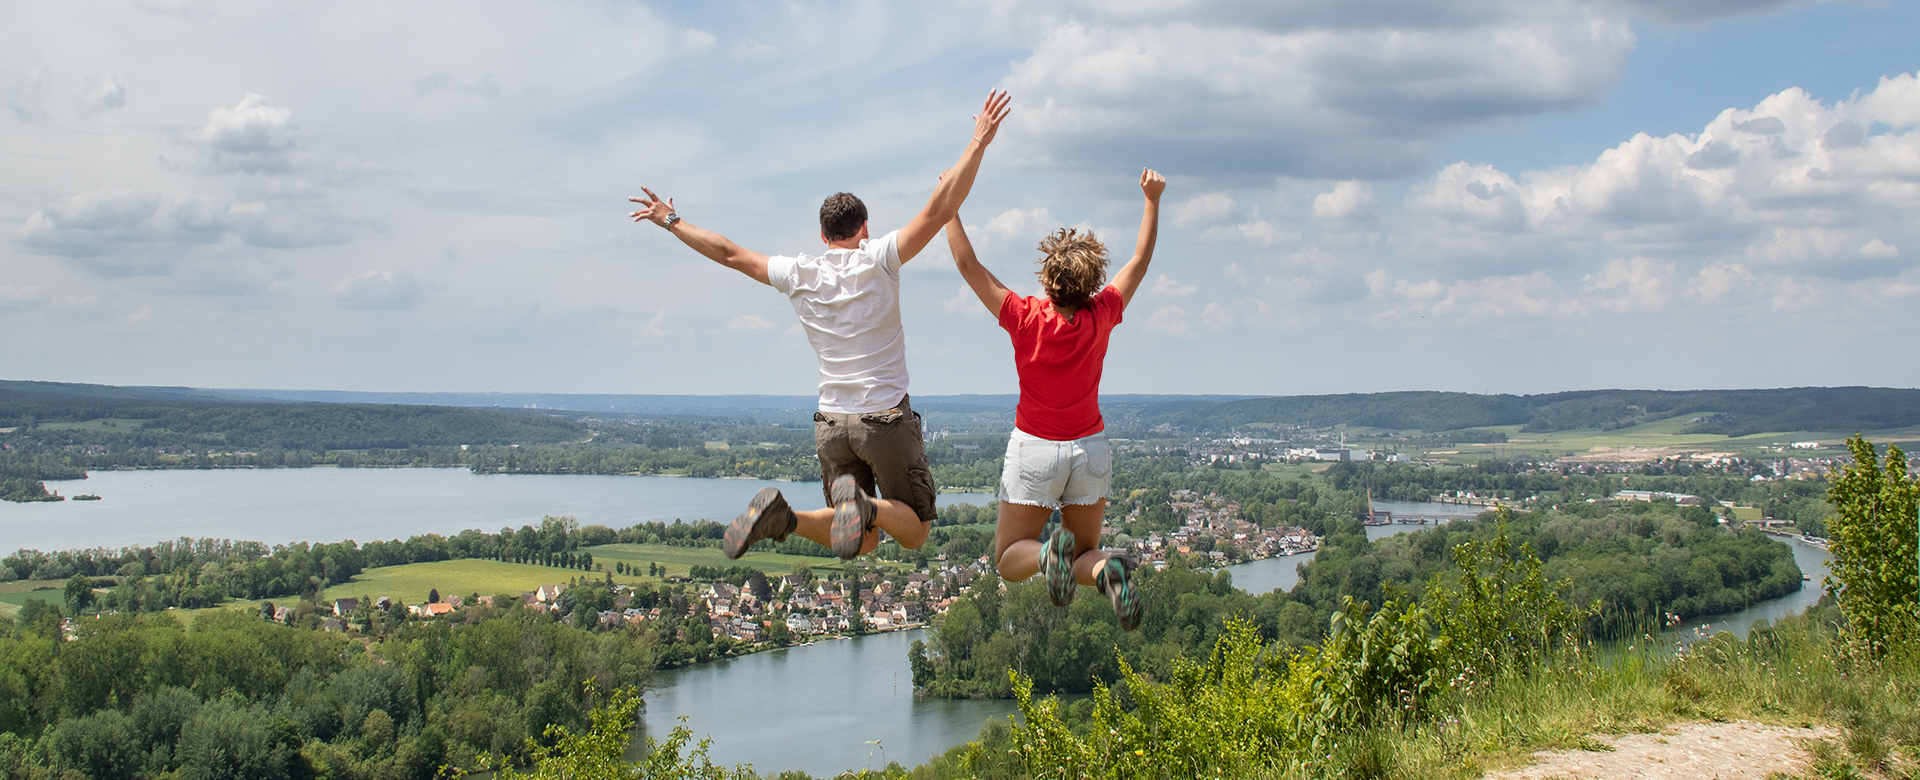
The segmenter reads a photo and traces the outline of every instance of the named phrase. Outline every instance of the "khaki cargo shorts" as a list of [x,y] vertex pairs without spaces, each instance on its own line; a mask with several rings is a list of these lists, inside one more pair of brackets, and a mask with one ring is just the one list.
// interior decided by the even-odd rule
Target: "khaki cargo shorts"
[[912,411],[907,395],[893,408],[878,412],[855,414],[816,412],[814,416],[817,451],[822,473],[823,494],[828,506],[832,506],[831,485],[842,474],[851,474],[867,494],[906,504],[925,522],[930,523],[937,517],[936,490],[925,452],[920,415]]

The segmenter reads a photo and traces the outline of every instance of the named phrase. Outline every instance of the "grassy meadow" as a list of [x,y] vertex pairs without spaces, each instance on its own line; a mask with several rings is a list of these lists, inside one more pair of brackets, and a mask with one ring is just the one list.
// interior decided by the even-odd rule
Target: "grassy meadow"
[[[698,565],[725,568],[744,564],[775,575],[791,573],[797,563],[837,570],[842,566],[837,559],[750,552],[739,560],[730,562],[719,549],[637,544],[618,544],[585,548],[601,571],[587,572],[574,569],[474,559],[439,561],[368,569],[349,582],[328,588],[323,594],[323,601],[341,598],[386,596],[410,605],[425,602],[430,591],[436,589],[444,596],[519,594],[547,584],[563,584],[576,577],[605,578],[617,561],[645,570],[647,562],[666,566],[668,576],[687,576],[691,567]],[[634,583],[659,580],[645,576],[614,575],[615,582]]]
[[0,583],[0,616],[14,618],[29,600],[43,600],[64,607],[65,595],[65,581],[50,581],[25,580],[19,581]]
[[[595,564],[610,570],[616,561],[638,566],[643,569],[648,562],[666,566],[669,576],[687,576],[689,569],[696,565],[725,568],[747,566],[772,574],[781,575],[791,573],[796,565],[803,564],[816,568],[842,569],[843,563],[835,558],[788,555],[750,550],[738,560],[728,560],[719,548],[707,547],[687,547],[641,544],[614,544],[584,548],[593,555]],[[616,578],[616,580],[645,578]]]

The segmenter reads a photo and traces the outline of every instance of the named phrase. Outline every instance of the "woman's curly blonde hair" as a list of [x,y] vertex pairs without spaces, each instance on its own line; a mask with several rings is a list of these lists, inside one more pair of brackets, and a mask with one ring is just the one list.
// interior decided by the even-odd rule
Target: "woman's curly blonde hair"
[[1071,229],[1061,229],[1043,239],[1037,246],[1042,255],[1038,277],[1049,298],[1057,305],[1078,308],[1083,306],[1105,286],[1108,257],[1106,248],[1091,231],[1084,233]]

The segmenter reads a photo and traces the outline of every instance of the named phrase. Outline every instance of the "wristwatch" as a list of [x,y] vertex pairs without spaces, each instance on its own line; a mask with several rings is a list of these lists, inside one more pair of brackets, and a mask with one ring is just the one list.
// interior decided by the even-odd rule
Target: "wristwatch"
[[671,229],[670,228],[682,220],[676,213],[670,213],[665,218],[663,227]]

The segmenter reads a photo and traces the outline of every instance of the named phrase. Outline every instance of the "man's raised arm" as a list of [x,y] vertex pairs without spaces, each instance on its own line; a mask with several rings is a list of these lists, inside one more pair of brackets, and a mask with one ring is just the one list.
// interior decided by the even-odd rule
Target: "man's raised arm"
[[[672,200],[659,197],[643,186],[646,197],[629,197],[630,201],[641,205],[641,209],[628,215],[636,222],[650,221],[667,230],[692,249],[722,265],[738,271],[763,284],[769,284],[767,255],[743,248],[723,236],[695,226],[689,222],[674,215]],[[668,216],[675,216],[670,225]]]
[[898,250],[902,264],[918,254],[948,222],[952,220],[969,193],[987,145],[991,143],[1001,122],[1008,113],[1010,100],[1006,92],[992,91],[987,99],[981,112],[974,117],[976,123],[973,135],[958,161],[936,187],[927,205],[898,232]]

